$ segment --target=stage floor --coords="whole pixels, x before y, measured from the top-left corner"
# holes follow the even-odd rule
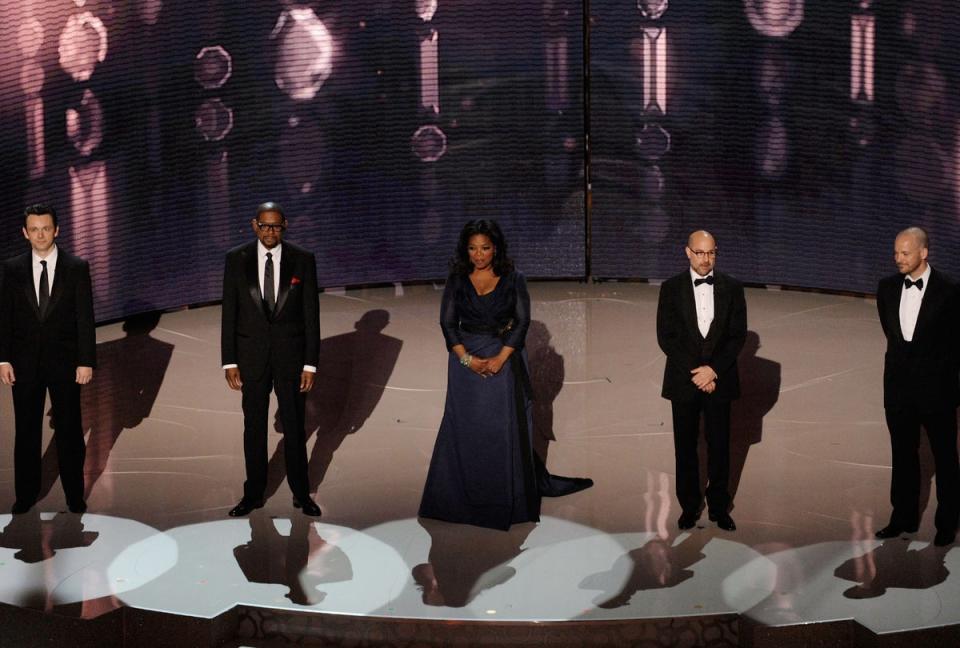
[[[168,313],[156,322],[102,326],[98,331],[100,367],[84,396],[90,512],[80,517],[66,512],[52,451],[45,455],[47,497],[25,516],[0,515],[0,603],[96,617],[121,605],[209,618],[237,605],[395,618],[524,621],[656,618],[735,613],[764,624],[796,624],[852,618],[878,633],[960,624],[960,548],[932,546],[935,493],[928,483],[922,528],[915,536],[880,543],[872,535],[888,517],[889,443],[883,419],[881,378],[884,343],[872,299],[759,289],[747,290],[750,337],[741,362],[745,397],[735,406],[733,456],[736,532],[724,532],[705,520],[691,532],[677,532],[670,405],[659,397],[663,357],[655,341],[656,285],[625,283],[531,283],[534,320],[527,343],[535,389],[537,443],[553,473],[593,477],[596,487],[565,498],[544,501],[542,521],[502,532],[416,519],[418,504],[444,402],[446,352],[437,321],[441,287],[426,285],[326,293],[321,296],[323,349],[318,384],[308,406],[310,469],[324,517],[315,522],[293,510],[279,461],[272,461],[270,502],[248,519],[230,519],[225,514],[240,499],[243,476],[240,398],[226,386],[219,364],[219,306]],[[9,388],[0,390],[0,503],[6,512],[13,501],[12,411]],[[933,473],[926,445],[925,475]]]

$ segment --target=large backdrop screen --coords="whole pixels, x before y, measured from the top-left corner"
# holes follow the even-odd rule
[[[18,232],[23,204],[43,201],[59,207],[62,246],[92,261],[97,319],[218,300],[224,252],[252,237],[249,223],[258,202],[276,199],[290,215],[289,238],[317,252],[319,280],[325,287],[443,278],[462,222],[482,216],[500,219],[519,267],[532,277],[664,278],[683,268],[682,239],[690,229],[704,227],[718,234],[722,266],[746,281],[869,292],[888,270],[892,235],[907,224],[925,225],[932,233],[934,265],[959,270],[949,253],[960,244],[960,57],[955,56],[960,10],[956,2],[857,0],[591,0],[589,6],[574,0],[355,0],[344,2],[145,0],[0,0],[0,145],[3,209],[0,255],[9,256],[27,248]]]

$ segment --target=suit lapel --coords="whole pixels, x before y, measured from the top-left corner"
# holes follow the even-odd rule
[[[264,311],[263,301],[261,293],[258,274],[257,251],[256,242],[253,245],[245,250],[245,256],[244,263],[246,270],[247,280],[249,293],[254,303],[259,310]]]
[[[280,313],[285,304],[290,291],[293,271],[296,261],[295,254],[288,244],[283,250],[281,255],[279,292],[274,313],[274,318]]]
[[[693,339],[699,339],[701,336],[697,320],[696,305],[692,280],[688,271],[681,283],[681,308],[683,313],[683,317],[689,332]]]
[[[725,315],[728,304],[728,287],[724,278],[718,273],[714,271],[714,287],[713,285],[714,316],[707,334],[706,339],[717,336],[718,327],[717,323],[725,320]]]
[[[928,292],[923,296],[915,325],[913,339],[915,342],[918,338],[922,338],[923,333],[933,316],[939,309],[943,294],[941,288],[941,283],[932,270],[927,284],[923,289]],[[899,327],[899,303],[898,305],[897,321]]]
[[[21,270],[24,274],[24,281],[23,290],[28,303],[31,305],[35,316],[39,320],[41,319],[39,309],[36,292],[33,280],[32,255],[31,252],[24,255],[24,260],[21,266]]]
[[[57,266],[53,276],[53,282],[50,288],[50,298],[43,319],[46,320],[54,309],[57,303],[64,291],[65,279],[71,270],[71,264],[69,258],[60,250],[58,254]]]

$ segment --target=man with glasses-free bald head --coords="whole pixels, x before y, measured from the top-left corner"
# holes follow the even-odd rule
[[[282,208],[275,202],[266,202],[259,206],[251,227],[257,239],[227,252],[224,272],[221,339],[223,368],[228,386],[243,393],[245,478],[242,500],[228,513],[231,517],[243,516],[264,505],[268,461],[267,434],[270,391],[277,394],[279,418],[283,429],[286,472],[294,503],[306,515],[319,516],[322,512],[310,497],[304,427],[305,395],[313,386],[319,354],[319,304],[314,254],[282,239],[288,223]]]
[[[666,355],[662,396],[671,401],[676,461],[676,490],[681,509],[678,525],[681,530],[693,529],[700,515],[704,497],[700,490],[698,443],[700,420],[703,416],[708,449],[708,481],[706,496],[709,518],[723,530],[733,531],[736,527],[730,514],[729,471],[730,402],[740,396],[737,358],[744,344],[747,330],[746,307],[742,285],[730,276],[715,271],[717,244],[711,233],[701,230],[690,234],[685,250],[690,267],[664,282],[660,290],[657,314],[657,336],[659,345]]]
[[[886,539],[917,531],[920,520],[920,495],[921,477],[919,455],[920,428],[925,428],[935,462],[937,501],[935,546],[946,546],[954,543],[960,508],[960,471],[958,467],[956,410],[959,402],[960,346],[958,288],[954,281],[928,264],[928,235],[921,227],[911,227],[899,232],[894,245],[894,259],[898,272],[881,280],[877,292],[877,307],[881,325],[887,341],[884,365],[884,405],[892,452],[892,468],[890,497],[893,508],[888,525],[876,532],[877,538]]]

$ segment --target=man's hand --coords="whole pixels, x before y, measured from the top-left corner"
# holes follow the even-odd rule
[[[15,377],[13,368],[11,364],[8,363],[0,365],[0,383],[7,385],[13,385],[15,382]]]
[[[715,391],[716,387],[716,382],[712,382],[701,389],[704,393],[711,394]]]
[[[242,386],[242,381],[240,377],[240,373],[238,367],[232,367],[224,370],[225,372],[225,377],[229,387],[234,390],[240,390]]]
[[[93,375],[93,368],[85,366],[78,366],[76,370],[76,383],[80,385],[85,385],[91,382]]]
[[[702,390],[708,385],[717,379],[717,373],[708,365],[704,365],[691,370],[692,377],[691,378],[695,385]]]
[[[303,393],[309,392],[312,388],[314,384],[315,376],[315,372],[306,371],[302,371],[301,375],[300,386],[300,392]]]

